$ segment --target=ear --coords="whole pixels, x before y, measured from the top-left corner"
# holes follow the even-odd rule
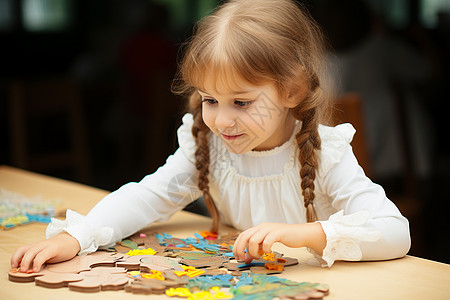
[[[295,95],[289,96],[285,101],[284,103],[284,107],[287,108],[293,108],[299,105],[302,101],[303,100],[295,96],[299,94],[297,94]]]
[[[296,107],[302,102],[305,100],[309,93],[309,91],[306,85],[302,85],[295,90],[290,92],[286,98],[285,101],[284,106],[287,108],[292,108]]]
[[[304,72],[299,72],[299,75],[292,79],[288,86],[287,96],[285,100],[285,108],[293,108],[298,106],[308,96],[310,89],[304,74]]]

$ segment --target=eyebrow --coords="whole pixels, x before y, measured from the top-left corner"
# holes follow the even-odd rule
[[[246,94],[256,91],[254,90],[243,90],[239,91],[233,91],[234,94]],[[200,92],[204,94],[213,95],[205,91],[198,89],[196,89]]]

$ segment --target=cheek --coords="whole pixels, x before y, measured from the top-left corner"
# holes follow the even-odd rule
[[[214,127],[215,119],[214,112],[208,105],[204,104],[203,103],[202,110],[202,118],[207,127],[214,131]]]

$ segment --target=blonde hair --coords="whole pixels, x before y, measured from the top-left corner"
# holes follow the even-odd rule
[[[319,28],[306,11],[290,0],[231,0],[218,7],[215,12],[199,21],[194,35],[189,41],[180,65],[176,93],[184,92],[189,94],[189,111],[193,114],[194,120],[192,131],[197,146],[195,155],[199,178],[198,187],[202,191],[209,211],[213,219],[212,231],[217,233],[219,224],[219,214],[209,191],[209,147],[208,138],[210,131],[203,121],[201,113],[201,99],[196,89],[201,89],[206,79],[224,79],[223,74],[232,74],[226,78],[242,78],[252,84],[256,85],[269,82],[274,83],[280,94],[295,99],[299,104],[291,110],[292,115],[303,123],[301,129],[296,135],[299,151],[301,186],[308,222],[317,220],[313,205],[315,173],[318,167],[318,154],[321,144],[318,128],[319,123],[325,123],[329,116],[326,72],[324,66],[324,45]]]

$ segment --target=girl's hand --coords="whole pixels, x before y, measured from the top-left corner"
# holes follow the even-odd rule
[[[20,272],[25,272],[30,271],[35,272],[39,272],[42,266],[45,262],[54,263],[72,259],[80,250],[80,246],[77,240],[67,233],[62,233],[54,237],[34,244],[21,247],[17,249],[11,258],[11,268],[20,268]]]
[[[279,242],[289,247],[293,247],[297,248],[302,247],[308,247],[312,249],[317,253],[322,253],[322,252],[326,245],[326,237],[324,232],[320,223],[291,224],[277,223],[263,223],[259,225],[246,230],[240,234],[235,242],[233,249],[233,253],[236,259],[250,263],[252,260],[260,257],[259,251],[261,250],[266,253],[272,252],[271,248],[274,243]],[[247,248],[247,252],[245,253],[245,248]]]

